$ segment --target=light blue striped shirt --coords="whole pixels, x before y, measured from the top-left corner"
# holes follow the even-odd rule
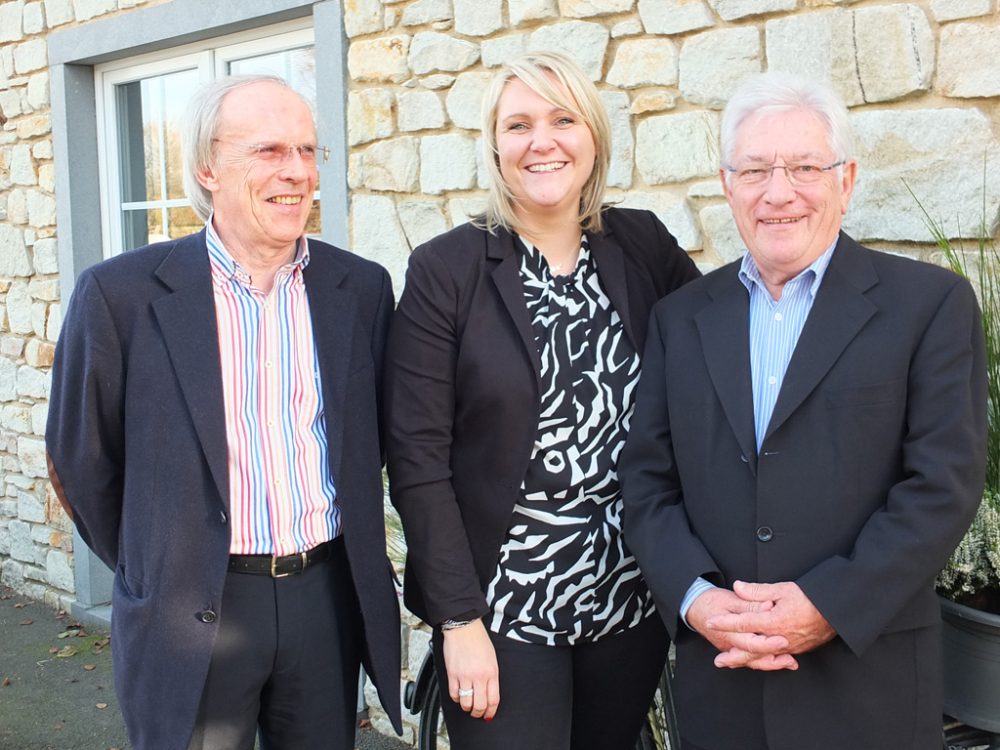
[[[825,252],[796,276],[785,283],[779,300],[773,299],[762,278],[757,265],[749,252],[744,254],[738,277],[749,293],[749,350],[756,439],[758,450],[763,442],[788,366],[836,246],[836,239]],[[690,587],[681,604],[680,613],[685,622],[687,613],[694,600],[703,592],[715,586],[700,576]]]

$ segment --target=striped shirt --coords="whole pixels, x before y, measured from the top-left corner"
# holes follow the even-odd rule
[[[748,252],[743,255],[739,278],[749,292],[749,341],[751,376],[756,439],[758,451],[762,443],[790,361],[836,246],[836,241],[809,266],[792,279],[785,283],[779,300],[774,300],[767,289],[752,255]],[[680,614],[685,623],[688,610],[700,594],[715,586],[700,576],[691,585],[681,603]]]
[[[294,261],[279,269],[269,294],[253,287],[250,276],[226,250],[209,220],[206,233],[218,330],[228,452],[229,501],[231,521],[230,554],[265,554],[284,555],[305,551],[340,534],[340,518],[330,464],[320,376],[303,270],[310,260],[307,239],[300,239]]]

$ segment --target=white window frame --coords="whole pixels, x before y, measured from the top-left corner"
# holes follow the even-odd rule
[[[311,19],[305,18],[205,40],[197,43],[123,59],[95,66],[94,75],[97,120],[99,179],[103,257],[108,258],[123,252],[122,217],[124,208],[164,209],[191,205],[187,198],[126,203],[121,200],[120,157],[118,147],[116,86],[154,76],[187,70],[197,70],[199,82],[205,82],[227,74],[230,62],[250,57],[315,45],[315,34]],[[321,197],[317,189],[314,199]]]

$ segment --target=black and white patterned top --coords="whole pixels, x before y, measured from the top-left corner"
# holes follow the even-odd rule
[[[653,612],[655,607],[634,559],[622,541],[622,504],[616,465],[626,437],[640,371],[640,359],[599,281],[594,260],[584,237],[574,273],[554,278],[542,254],[521,240],[521,278],[541,361],[541,406],[534,448],[496,569],[486,593],[492,612],[485,618],[490,631],[520,641],[552,646],[592,641],[632,628]]]

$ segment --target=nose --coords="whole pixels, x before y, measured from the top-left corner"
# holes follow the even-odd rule
[[[795,187],[790,181],[787,170],[781,167],[776,167],[772,170],[770,178],[766,184],[765,199],[770,203],[786,203],[794,200],[796,193]]]
[[[315,161],[304,159],[298,148],[292,147],[281,162],[280,173],[283,178],[290,180],[300,181],[306,179],[310,173],[315,173],[316,167]]]
[[[551,130],[547,125],[542,125],[534,128],[532,132],[532,137],[531,148],[535,151],[547,151],[553,149],[555,142]]]

